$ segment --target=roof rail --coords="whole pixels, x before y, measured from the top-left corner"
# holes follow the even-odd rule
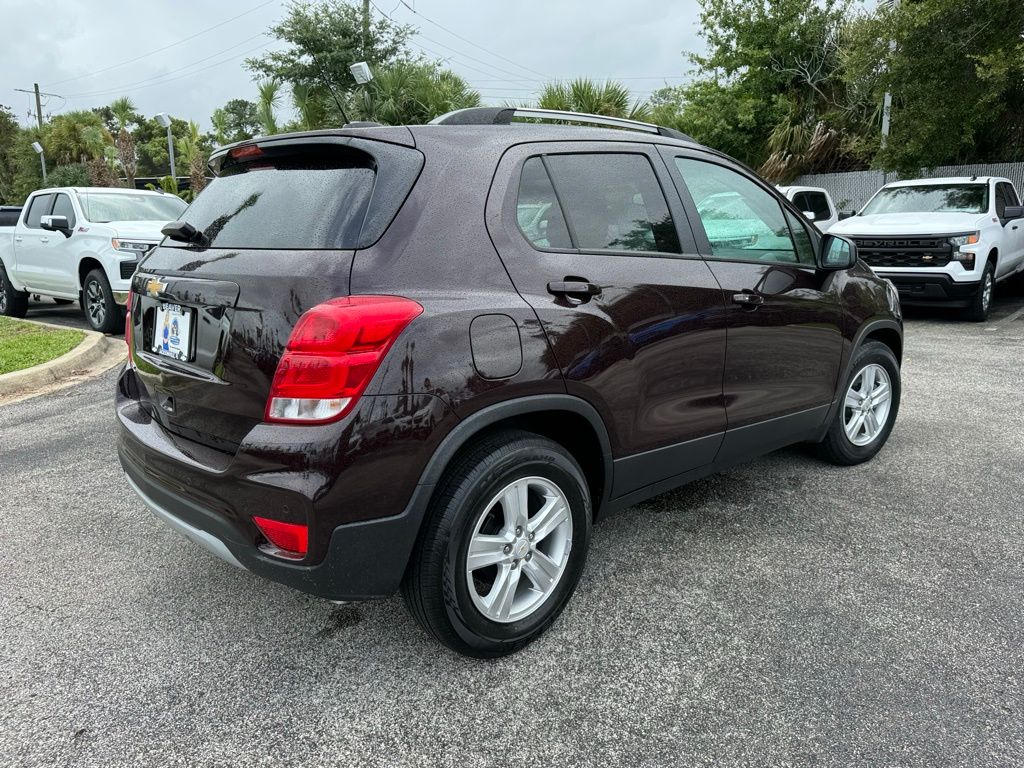
[[[635,130],[696,143],[691,137],[673,129],[654,124],[630,119],[567,111],[521,107],[478,107],[456,110],[442,115],[432,120],[429,124],[442,125],[511,125],[513,118],[563,121],[630,130]]]

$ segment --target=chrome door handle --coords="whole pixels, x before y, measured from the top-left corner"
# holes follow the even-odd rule
[[[19,236],[16,236],[14,239],[15,242],[19,242],[19,243],[23,241],[23,237]]]
[[[40,238],[39,242],[44,244],[49,242],[49,238],[47,237],[40,237]]]
[[[731,297],[733,302],[747,308],[753,309],[764,303],[764,298],[759,294],[743,292],[735,294]]]

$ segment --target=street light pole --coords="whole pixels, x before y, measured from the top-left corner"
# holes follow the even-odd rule
[[[32,145],[33,150],[40,156],[42,172],[42,178],[44,185],[47,183],[47,173],[44,149],[39,142],[33,142]]]
[[[159,124],[166,128],[170,167],[170,174],[172,178],[176,179],[176,174],[174,150],[172,130],[172,118],[166,113],[158,113],[155,117]]]

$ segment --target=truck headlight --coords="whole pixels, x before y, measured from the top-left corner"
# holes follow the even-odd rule
[[[111,240],[112,247],[118,250],[140,256],[147,252],[155,244],[132,241],[128,241],[115,238]]]
[[[970,245],[978,243],[980,239],[980,232],[976,231],[967,233],[954,235],[947,237],[949,243],[956,248],[966,245]]]
[[[954,235],[947,237],[948,241],[954,250],[952,256],[953,260],[960,262],[965,270],[973,270],[975,265],[975,252],[959,250],[964,246],[977,244],[980,239],[980,231],[972,232]]]

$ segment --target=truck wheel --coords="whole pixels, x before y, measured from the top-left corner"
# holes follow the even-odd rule
[[[975,322],[983,322],[987,320],[989,315],[994,285],[994,266],[990,260],[986,265],[976,294],[971,303],[964,311],[964,319]]]
[[[899,408],[901,393],[900,368],[892,350],[881,342],[871,341],[866,343],[855,352],[851,372],[840,393],[841,401],[825,439],[817,446],[821,457],[837,465],[855,465],[873,458],[887,441],[893,427]]]
[[[4,267],[0,264],[0,315],[21,318],[25,317],[27,312],[29,295],[25,292],[15,290],[8,277]]]
[[[590,538],[591,510],[588,486],[578,463],[561,445],[532,433],[509,429],[480,440],[460,456],[439,485],[401,588],[408,609],[425,630],[446,646],[460,653],[482,659],[512,654],[543,633],[559,615],[572,594],[583,568]]]
[[[89,325],[95,330],[106,334],[115,333],[120,329],[124,321],[121,308],[115,301],[107,279],[102,270],[96,269],[88,273],[83,285],[82,296],[82,308]]]

